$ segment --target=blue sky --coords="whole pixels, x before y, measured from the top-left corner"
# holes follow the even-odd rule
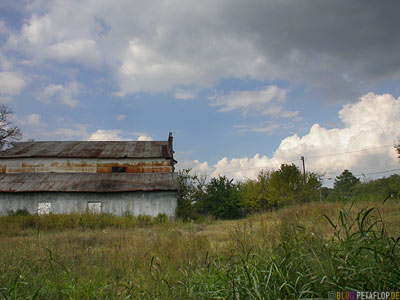
[[[67,1],[5,1],[0,2],[0,102],[9,105],[15,113],[14,122],[24,131],[24,139],[47,140],[166,140],[169,131],[173,131],[176,156],[180,167],[215,176],[219,174],[241,179],[252,178],[263,168],[276,168],[281,163],[292,161],[300,167],[300,156],[305,156],[308,170],[325,174],[325,184],[346,168],[356,174],[381,172],[400,168],[393,146],[398,141],[400,120],[400,37],[398,33],[400,22],[396,14],[400,5],[398,1],[386,1],[385,5],[372,1],[301,1],[272,0],[264,1],[197,1],[159,0],[148,2],[126,0],[110,1],[71,0]],[[394,172],[366,175],[370,178],[389,175]]]

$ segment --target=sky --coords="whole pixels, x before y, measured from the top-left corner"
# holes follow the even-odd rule
[[[227,0],[162,0],[144,1],[122,0],[51,0],[0,0],[0,102],[14,110],[13,122],[23,130],[25,140],[167,140],[169,132],[173,132],[175,157],[178,162],[177,168],[192,168],[194,172],[214,176],[223,175],[240,180],[255,178],[260,170],[277,168],[283,163],[293,163],[301,168],[301,156],[305,157],[306,170],[323,174],[325,186],[331,186],[335,177],[347,168],[363,180],[399,173],[400,163],[393,146],[400,138],[400,34],[399,1],[340,0],[328,1],[251,0],[247,1]]]

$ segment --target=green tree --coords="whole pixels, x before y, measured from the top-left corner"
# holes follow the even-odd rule
[[[349,170],[345,169],[341,174],[335,178],[334,185],[334,191],[337,197],[346,199],[350,197],[351,197],[355,187],[359,184],[360,184],[360,179],[354,176]]]
[[[299,169],[293,164],[292,165],[282,164],[280,169],[272,172],[269,181],[269,187],[268,202],[272,205],[279,205],[286,202],[295,202],[299,197],[300,193],[303,188],[304,184],[304,180],[302,175]]]
[[[233,183],[233,179],[229,180],[226,176],[220,176],[216,178],[212,178],[210,182],[206,186],[206,193],[201,208],[203,213],[207,214],[211,213],[215,217],[219,219],[232,219],[242,217],[244,214],[244,208],[241,201],[239,189],[241,185]]]
[[[258,175],[256,180],[249,179],[240,185],[241,199],[243,207],[247,214],[262,211],[270,207],[268,200],[268,187],[270,176],[270,172],[262,170]]]
[[[319,197],[319,190],[321,186],[321,176],[316,173],[310,172],[306,173],[306,183],[304,183],[304,178],[299,168],[293,164],[290,165],[286,164],[282,164],[279,170],[271,172],[270,179],[269,178],[268,200],[269,204],[274,206],[286,203],[304,202],[308,201],[315,200]]]
[[[202,176],[197,174],[193,175],[191,173],[191,169],[183,169],[178,172],[178,198],[177,217],[184,219],[182,220],[197,219],[199,212],[199,208],[204,198],[205,194],[205,186],[206,176]]]

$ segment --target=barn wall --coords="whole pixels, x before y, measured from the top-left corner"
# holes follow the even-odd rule
[[[123,215],[127,213],[134,215],[145,215],[156,216],[160,213],[164,213],[169,217],[174,217],[177,204],[177,192],[171,191],[152,191],[150,192],[132,192],[110,193],[76,193],[54,192],[14,193],[0,193],[0,214],[5,215],[10,209],[14,211],[25,208],[32,214],[36,214],[39,203],[51,203],[51,212],[56,214],[67,213],[87,213],[88,205],[89,202],[101,202],[102,212],[118,215]]]
[[[0,173],[21,173],[44,172],[72,172],[105,173],[111,173],[112,167],[126,167],[126,173],[160,173],[173,172],[172,160],[163,158],[153,159],[108,159],[86,158],[74,158],[70,159],[64,158],[9,158],[0,160]]]

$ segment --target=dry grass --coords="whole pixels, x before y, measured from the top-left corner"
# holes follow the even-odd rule
[[[127,295],[133,295],[132,299],[152,298],[156,297],[167,298],[172,287],[177,290],[181,286],[187,270],[194,270],[198,267],[204,267],[212,258],[215,263],[227,261],[235,254],[240,253],[245,254],[251,252],[261,256],[281,242],[282,234],[299,225],[312,235],[327,238],[333,235],[335,231],[323,215],[325,214],[333,220],[337,220],[337,212],[344,206],[339,203],[311,204],[298,205],[271,212],[255,215],[245,219],[234,221],[209,221],[202,223],[193,223],[171,222],[162,224],[120,229],[112,226],[99,229],[87,229],[75,228],[71,229],[45,230],[22,229],[9,235],[3,227],[0,236],[0,285],[4,298],[34,299],[35,295],[41,299],[128,299]],[[351,207],[348,203],[346,208],[355,213],[365,206],[378,206],[380,214],[384,217],[388,232],[394,236],[400,235],[400,203],[388,202],[383,205],[374,203],[360,203]]]

